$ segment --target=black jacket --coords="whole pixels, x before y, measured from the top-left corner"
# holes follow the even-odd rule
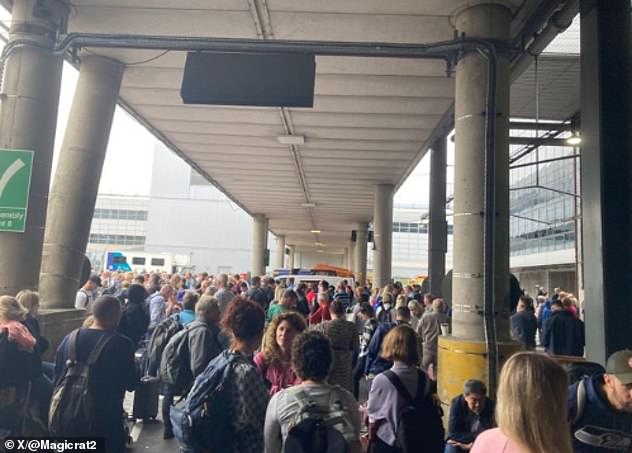
[[[121,313],[121,319],[117,331],[131,340],[134,347],[137,347],[140,340],[147,330],[150,321],[150,317],[141,304],[133,303],[128,303]]]
[[[479,417],[481,425],[477,432],[471,432],[471,427],[467,417],[470,412],[468,405],[463,395],[459,395],[452,400],[449,415],[448,438],[455,441],[466,444],[473,442],[480,432],[495,427],[494,410],[494,402],[490,399],[486,397],[484,407]]]
[[[566,310],[560,310],[554,312],[546,322],[544,327],[542,343],[548,353],[558,355],[579,356],[583,356],[585,341],[584,322],[575,318],[572,313]]]
[[[511,329],[511,335],[513,339],[521,342],[526,349],[536,349],[535,339],[537,328],[537,320],[535,316],[531,311],[526,310],[524,311],[516,313],[510,317]]]

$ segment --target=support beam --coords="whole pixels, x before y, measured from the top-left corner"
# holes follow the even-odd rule
[[[253,214],[253,234],[252,251],[251,272],[252,276],[261,276],[265,274],[266,267],[265,262],[265,255],[267,247],[268,227],[268,219],[262,214]]]
[[[367,248],[368,224],[364,223],[360,223],[356,232],[355,261],[356,270],[355,271],[356,281],[363,286],[367,284]]]
[[[373,287],[382,287],[389,283],[392,277],[392,236],[393,214],[393,201],[394,189],[393,185],[387,184],[381,184],[376,186],[375,190],[374,205],[374,238],[373,281]]]
[[[93,217],[96,199],[110,132],[123,73],[123,66],[108,58],[97,56],[87,56],[82,59],[78,82],[48,204],[48,218],[45,231],[40,282],[40,291],[44,308],[73,308],[75,290],[84,282],[79,281]]]
[[[0,148],[30,150],[34,152],[31,180],[25,229],[24,233],[0,232],[0,294],[15,294],[22,289],[36,289],[39,276],[55,136],[62,70],[62,57],[51,52],[57,32],[66,32],[62,27],[68,14],[68,7],[59,2],[43,2],[35,0],[13,1],[12,18],[9,42],[20,41],[34,43],[16,49],[5,62],[0,111]]]
[[[356,274],[357,265],[356,264],[356,241],[350,241],[349,246],[349,269],[350,269],[352,273]]]
[[[445,137],[436,141],[431,150],[430,191],[429,221],[428,264],[430,283],[430,292],[435,295],[441,296],[441,287],[445,273],[445,256],[447,252],[447,230],[446,211],[445,207],[446,203],[446,177],[447,141]]]
[[[455,167],[453,290],[453,335],[459,338],[478,341],[486,340],[483,315],[485,264],[485,184],[490,165],[485,166],[486,154],[486,97],[488,90],[487,60],[477,52],[470,52],[462,57],[457,66],[456,76],[455,109],[456,138]],[[509,311],[509,166],[508,162],[509,100],[509,61],[507,53],[500,51],[498,55],[496,80],[497,84],[495,151],[493,166],[495,170],[494,189],[496,194],[495,203],[493,239],[494,285],[497,336],[499,340],[509,339],[508,319]],[[467,8],[456,16],[457,33],[470,37],[508,41],[510,34],[511,10],[498,4],[483,4]]]
[[[288,259],[288,263],[287,268],[291,269],[295,267],[295,246],[293,245],[288,245],[289,251]]]
[[[509,341],[509,183],[509,91],[510,77],[508,56],[502,45],[497,47],[495,101],[494,116],[488,118],[487,96],[489,92],[488,60],[478,52],[465,53],[458,63],[456,73],[455,112],[456,137],[454,209],[454,229],[452,305],[452,336],[439,336],[438,373],[438,395],[445,404],[462,392],[462,384],[465,380],[473,378],[486,382],[491,395],[495,394],[499,367],[521,345]],[[512,11],[502,4],[492,3],[477,3],[458,12],[455,20],[456,32],[469,38],[492,39],[496,42],[508,44]],[[494,152],[488,157],[486,126],[495,127],[493,138]],[[493,206],[493,211],[486,212],[487,206]]]
[[[285,236],[281,235],[276,236],[276,255],[275,268],[283,268],[285,261]]]
[[[632,287],[629,280],[632,272],[632,202],[632,127],[632,95],[630,86],[632,53],[631,43],[630,0],[582,0],[580,4],[581,22],[581,78],[582,160],[581,168],[582,192],[584,277],[586,336],[586,355],[590,360],[604,364],[609,354],[630,347],[630,338]]]

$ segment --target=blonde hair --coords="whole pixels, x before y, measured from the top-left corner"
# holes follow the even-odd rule
[[[279,304],[281,301],[285,293],[286,289],[283,285],[279,284],[278,284],[275,289],[274,296],[274,300],[276,300]]]
[[[37,292],[29,290],[21,290],[16,296],[17,301],[24,307],[31,316],[35,316],[36,313],[39,306],[39,295]]]
[[[390,330],[384,339],[380,356],[386,360],[391,361],[400,361],[410,365],[417,365],[419,362],[419,343],[415,331],[408,325],[402,324]]]
[[[21,321],[25,319],[27,313],[27,309],[15,298],[11,296],[6,295],[0,297],[0,321]]]
[[[558,363],[544,354],[532,352],[519,352],[510,357],[502,368],[497,395],[496,418],[500,429],[511,439],[531,453],[572,453],[571,441],[566,424],[566,395],[568,383],[566,372]]]

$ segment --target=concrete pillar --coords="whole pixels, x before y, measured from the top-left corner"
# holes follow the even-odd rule
[[[366,285],[367,281],[367,246],[368,224],[364,223],[360,223],[356,231],[355,254],[355,275],[356,281],[360,283],[360,285]]]
[[[285,260],[284,261],[285,255],[285,236],[281,235],[276,236],[276,255],[275,268],[283,268]]]
[[[632,145],[632,88],[629,83],[632,76],[632,58],[630,4],[627,0],[596,1],[582,0],[580,4],[581,28],[581,125],[582,150],[581,175],[583,223],[582,230],[586,335],[586,354],[589,360],[603,364],[611,353],[629,347],[630,338],[632,287],[629,281],[632,270],[632,254],[628,252],[632,246],[632,159],[630,152]]]
[[[498,370],[506,358],[520,348],[520,344],[510,342],[508,321],[510,301],[509,294],[509,169],[508,159],[509,89],[510,80],[508,53],[498,46],[496,98],[496,112],[493,118],[487,118],[486,96],[488,92],[488,62],[480,53],[473,51],[464,54],[458,62],[456,74],[455,113],[456,147],[452,312],[452,336],[439,336],[438,349],[438,395],[442,402],[448,405],[452,398],[462,392],[462,382],[473,377],[486,382],[491,395],[495,394]],[[486,145],[485,123],[493,120],[496,126],[494,141],[494,221],[491,238],[493,246],[492,260],[495,268],[490,276],[493,285],[496,341],[493,345],[494,350],[489,350],[486,342],[484,317],[485,277],[485,191],[487,172],[491,167],[485,167]],[[509,40],[512,11],[502,4],[475,4],[457,13],[455,22],[457,34],[472,38],[491,39],[500,44]],[[490,363],[491,356],[497,359]]]
[[[349,250],[349,268],[354,275],[356,272],[357,267],[356,260],[356,244],[357,238],[356,236],[356,241],[350,241]]]
[[[268,219],[262,214],[253,214],[253,236],[252,251],[251,272],[252,276],[260,276],[265,274],[265,255],[267,247],[268,225]]]
[[[347,268],[349,268],[350,255],[349,252],[349,247],[345,247],[343,253],[342,263],[342,267]]]
[[[12,18],[8,47],[14,42],[23,42],[24,46],[15,48],[5,62],[0,111],[0,148],[30,150],[34,153],[25,229],[24,233],[0,232],[0,294],[14,294],[22,289],[36,289],[39,276],[56,127],[62,68],[62,57],[50,52],[57,32],[64,32],[68,7],[60,2],[43,2],[35,0],[13,1]]]
[[[430,292],[436,295],[441,295],[441,286],[445,273],[445,256],[447,252],[446,192],[446,160],[447,148],[446,138],[443,137],[434,144],[431,150],[430,193],[429,220],[428,263],[430,282]]]
[[[47,308],[73,308],[76,289],[83,283],[79,281],[88,240],[103,165],[124,67],[111,59],[97,56],[84,56],[81,63],[79,78],[53,184],[48,203],[48,218],[45,231],[40,282],[40,291],[43,306]]]
[[[453,279],[453,335],[459,338],[481,341],[485,339],[484,321],[482,316],[484,300],[484,260],[485,184],[486,178],[485,157],[486,141],[485,132],[486,114],[486,97],[488,90],[487,60],[475,50],[464,55],[457,64],[456,78],[455,109],[456,146],[455,173]],[[509,87],[510,82],[508,54],[499,49],[497,67],[497,89],[495,155],[495,190],[494,251],[495,273],[494,277],[497,336],[499,340],[509,339],[508,319],[509,311],[509,172],[508,155]],[[456,16],[457,32],[471,38],[492,39],[505,42],[509,40],[512,12],[501,4],[482,4],[467,8]]]
[[[373,284],[374,287],[383,287],[391,280],[392,276],[391,268],[392,264],[392,235],[393,213],[393,201],[394,189],[393,185],[385,184],[376,185],[375,191],[374,204],[374,254],[373,265],[374,269]]]
[[[295,246],[291,245],[288,245],[289,251],[288,259],[288,263],[287,268],[291,269],[295,267]]]

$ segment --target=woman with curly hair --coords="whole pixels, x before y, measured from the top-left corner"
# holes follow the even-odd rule
[[[303,317],[297,312],[289,311],[280,314],[272,320],[266,331],[264,345],[264,349],[255,356],[254,361],[258,371],[270,385],[269,391],[272,396],[282,389],[301,383],[291,366],[291,349],[294,338],[306,329],[306,323]]]

